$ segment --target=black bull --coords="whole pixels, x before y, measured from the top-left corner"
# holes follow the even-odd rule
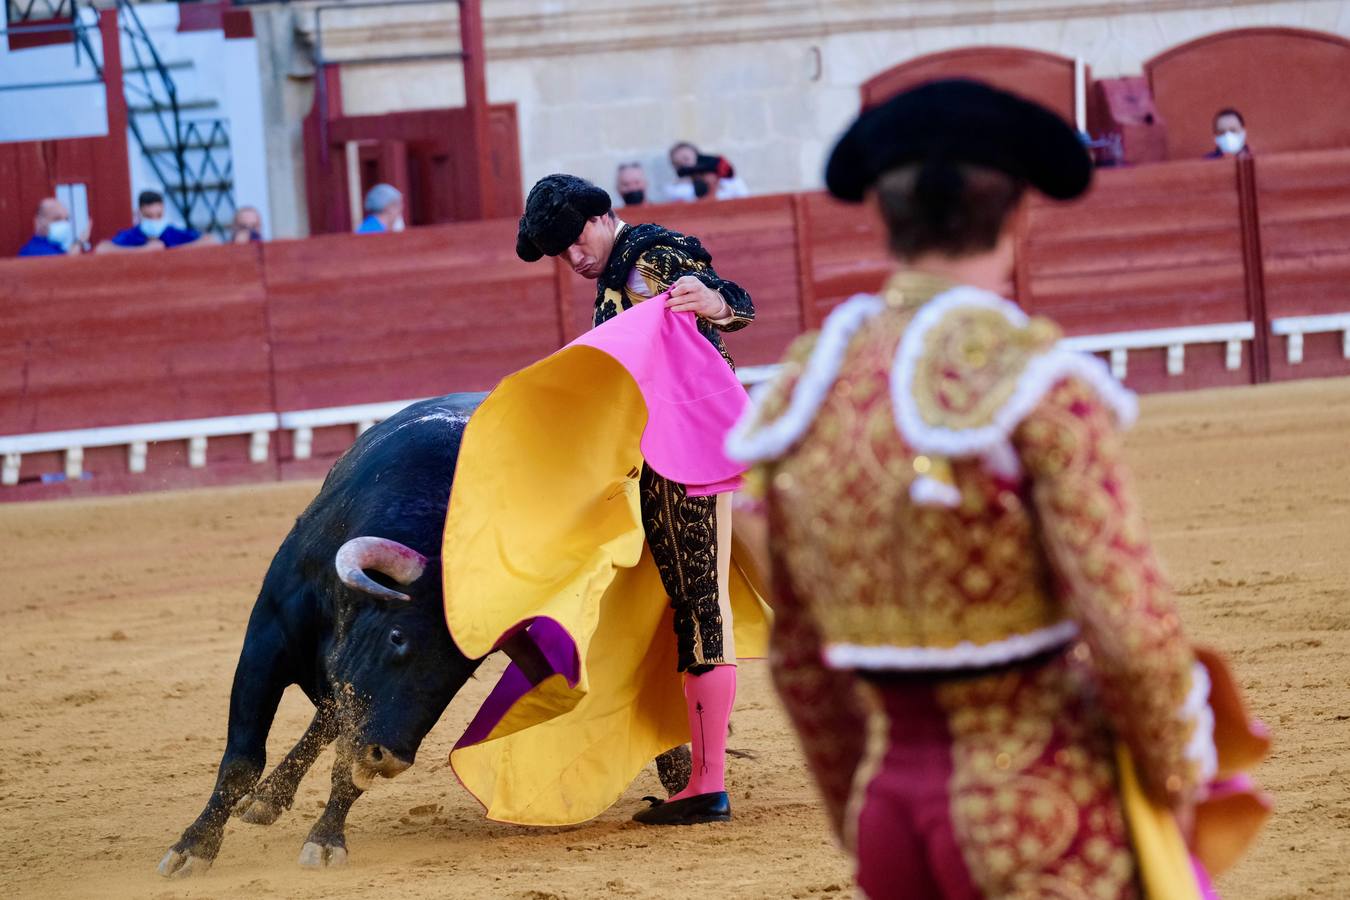
[[[160,862],[159,873],[176,878],[206,871],[218,853],[230,814],[252,824],[269,825],[292,805],[298,783],[326,745],[337,742],[330,797],[300,852],[302,866],[336,866],[346,862],[345,821],[353,802],[378,777],[392,777],[410,767],[425,736],[480,662],[461,655],[445,629],[439,554],[447,506],[464,426],[484,394],[454,394],[413,404],[367,432],[333,465],[319,492],[281,544],[268,570],[248,623],[231,690],[226,746],[207,806]],[[264,780],[267,738],[285,687],[298,684],[316,708],[305,734]],[[673,794],[688,777],[687,750],[683,748],[657,759],[663,784]],[[512,654],[529,672],[530,659]]]

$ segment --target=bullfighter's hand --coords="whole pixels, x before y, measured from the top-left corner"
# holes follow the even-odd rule
[[[667,308],[677,312],[690,311],[706,319],[724,319],[730,312],[729,306],[720,293],[710,288],[696,277],[687,275],[675,281],[670,290],[670,297],[666,303]]]

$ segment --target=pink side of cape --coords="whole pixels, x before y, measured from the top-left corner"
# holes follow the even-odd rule
[[[640,442],[645,461],[663,477],[688,486],[690,494],[696,496],[735,490],[746,467],[727,458],[723,448],[724,439],[748,406],[748,395],[725,360],[698,330],[693,312],[672,313],[665,307],[666,293],[631,308],[571,342],[559,352],[564,353],[576,347],[588,347],[612,357],[626,369],[640,389],[648,410],[648,422]]]

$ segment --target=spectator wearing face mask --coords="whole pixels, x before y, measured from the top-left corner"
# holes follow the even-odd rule
[[[261,242],[263,238],[261,233],[262,225],[260,213],[255,206],[244,206],[237,209],[231,225],[230,242],[237,244],[246,244],[252,242]]]
[[[669,159],[680,180],[666,189],[667,199],[680,202],[689,202],[710,197],[714,199],[731,199],[749,196],[749,191],[743,180],[736,176],[734,169],[725,157],[704,154],[690,142],[682,141],[675,144],[670,150]]]
[[[1251,150],[1246,141],[1245,119],[1237,109],[1225,108],[1215,114],[1213,122],[1214,137],[1216,148],[1205,156],[1208,158],[1217,159],[1251,155]]]
[[[648,184],[644,169],[640,162],[629,162],[618,165],[616,174],[616,189],[623,201],[624,207],[635,207],[645,203]]]
[[[356,233],[369,233],[402,232],[406,226],[403,217],[404,203],[402,193],[388,183],[375,184],[367,193],[364,202],[366,217],[356,229]]]
[[[22,257],[37,256],[74,255],[84,252],[88,238],[90,225],[86,224],[77,240],[68,210],[57,198],[46,198],[39,204],[34,221],[34,235],[20,250],[18,255]]]
[[[169,223],[166,215],[163,195],[155,191],[142,191],[138,197],[138,219],[137,224],[116,234],[111,240],[101,242],[96,249],[97,253],[158,251],[170,248],[198,245],[213,245],[220,242],[212,235],[204,235],[192,228],[179,228]]]

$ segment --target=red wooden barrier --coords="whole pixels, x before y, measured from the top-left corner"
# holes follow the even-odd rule
[[[1037,197],[1030,199],[1019,248],[1018,299],[1025,309],[1057,321],[1069,335],[1095,334],[1249,321],[1236,165],[1232,161],[1215,160],[1101,171],[1087,199],[1069,206]],[[1223,366],[1222,344],[1189,352],[1184,375],[1167,375],[1163,349],[1131,352],[1127,385],[1145,390],[1240,384],[1251,380],[1249,346],[1244,348],[1244,367],[1234,372]]]
[[[1266,306],[1272,323],[1293,317],[1340,315],[1350,317],[1350,149],[1257,157],[1255,161]],[[1272,377],[1276,379],[1350,374],[1350,362],[1344,354],[1344,331],[1324,331],[1305,333],[1302,362],[1290,363],[1287,335],[1272,339],[1270,355]]]
[[[270,311],[270,333],[274,351],[276,408],[282,411],[404,399],[491,387],[502,375],[535,361],[558,347],[559,327],[553,273],[545,266],[528,266],[515,258],[515,223],[509,219],[422,228],[399,235],[335,235],[265,245],[264,256]]]
[[[337,235],[262,245],[85,258],[0,261],[0,435],[357,405],[491,387],[499,378],[544,356],[590,325],[595,289],[559,262],[521,263],[514,255],[516,219],[417,228],[401,235]],[[1228,324],[1265,336],[1272,320],[1350,312],[1350,156],[1349,151],[1259,157],[1258,162],[1200,161],[1102,172],[1090,197],[1069,207],[1033,198],[1021,222],[1017,292],[1025,308],[1058,320],[1072,336]],[[626,213],[631,222],[653,220],[704,239],[721,274],[745,285],[757,302],[758,323],[728,340],[740,363],[775,362],[790,339],[852,293],[878,289],[891,267],[880,226],[867,206],[844,206],[819,193],[647,208]],[[125,448],[89,449],[84,468],[97,474],[94,482],[0,488],[0,499],[321,473],[354,436],[351,424],[315,430],[312,459],[295,461],[288,430],[272,437],[267,465],[247,462],[247,437],[211,437],[206,468],[187,469],[184,440],[152,447],[146,473],[129,476]],[[1277,378],[1347,372],[1337,332],[1306,333],[1304,363],[1289,365],[1283,336],[1266,347],[1243,338],[1239,357],[1212,339],[1186,339],[1183,374],[1167,374],[1166,349],[1129,349],[1127,383],[1148,390],[1262,381],[1267,361]],[[22,457],[22,479],[62,470],[60,453],[35,452]]]
[[[265,412],[273,409],[264,295],[258,251],[251,247],[224,247],[206,250],[179,250],[151,255],[112,255],[62,260],[41,258],[6,261],[0,280],[0,333],[5,334],[6,374],[0,385],[0,435]]]

